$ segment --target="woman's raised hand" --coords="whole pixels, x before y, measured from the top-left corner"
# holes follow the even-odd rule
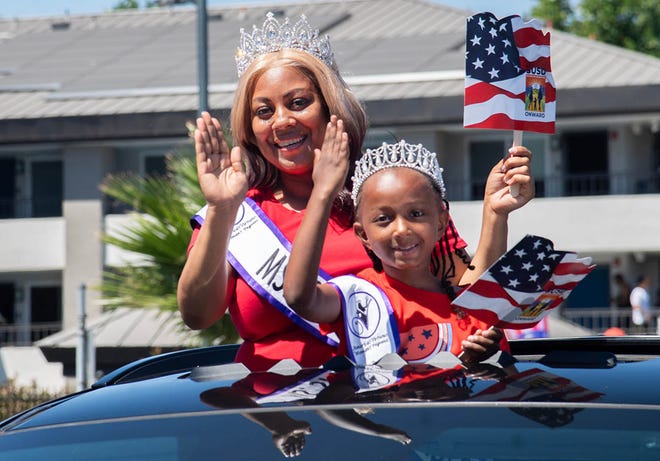
[[[318,191],[322,190],[330,195],[333,199],[344,186],[349,166],[349,160],[348,135],[344,130],[344,125],[342,120],[338,119],[336,115],[332,115],[327,125],[324,140],[321,149],[315,149],[315,159],[312,177],[314,184],[314,189]]]
[[[244,199],[248,186],[247,178],[242,161],[242,153],[240,147],[235,146],[230,152],[220,122],[205,111],[196,121],[196,129],[194,135],[198,178],[203,195],[210,206],[236,206]]]

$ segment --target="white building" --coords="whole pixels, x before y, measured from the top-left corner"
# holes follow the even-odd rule
[[[126,216],[115,214],[98,189],[106,174],[127,171],[146,173],[163,167],[163,155],[189,143],[185,123],[194,119],[198,108],[196,14],[194,6],[174,9],[156,9],[88,15],[0,21],[0,313],[5,317],[12,342],[24,343],[77,323],[80,285],[97,285],[103,269],[117,255],[102,244],[98,236],[110,226],[121,225]],[[552,66],[558,89],[556,135],[525,134],[524,142],[533,152],[538,198],[511,217],[510,244],[529,232],[553,239],[556,247],[592,256],[599,267],[567,303],[574,307],[608,307],[611,274],[621,271],[632,284],[638,274],[651,274],[656,289],[660,278],[660,59],[552,30]],[[418,0],[336,1],[224,7],[208,9],[209,63],[209,106],[222,120],[227,118],[237,78],[233,58],[240,28],[262,23],[267,11],[294,18],[304,12],[312,23],[330,36],[337,60],[347,81],[366,105],[370,119],[369,145],[398,138],[421,142],[436,150],[445,169],[452,216],[471,249],[476,248],[480,218],[481,186],[490,167],[511,143],[511,132],[463,129],[465,23],[468,12]],[[98,315],[97,292],[86,290],[86,301],[91,319]]]

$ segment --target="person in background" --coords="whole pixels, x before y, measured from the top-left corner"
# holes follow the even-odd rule
[[[619,272],[613,276],[614,288],[614,293],[612,299],[613,305],[619,309],[628,309],[628,312],[623,313],[619,317],[621,325],[625,331],[629,331],[631,327],[631,317],[632,313],[630,301],[631,288],[624,278]]]
[[[632,321],[635,326],[635,331],[643,333],[648,333],[652,321],[650,289],[651,282],[650,277],[643,275],[638,278],[637,284],[630,293],[630,302],[632,309]]]
[[[502,330],[493,328],[451,305],[453,293],[450,281],[436,276],[430,267],[435,244],[445,231],[448,223],[448,211],[442,174],[435,155],[420,144],[410,144],[403,141],[368,150],[355,165],[352,195],[355,208],[354,232],[374,262],[374,267],[362,270],[355,276],[342,276],[318,284],[317,274],[333,199],[344,184],[349,169],[348,138],[343,131],[342,121],[333,116],[326,131],[326,143],[317,154],[313,172],[313,187],[306,212],[295,238],[284,280],[284,296],[289,306],[304,318],[337,330],[346,354],[357,364],[373,364],[389,353],[395,352],[408,362],[422,362],[432,359],[437,352],[450,351],[467,363],[485,360],[499,350],[500,342],[508,349]],[[507,172],[506,183],[519,185],[522,191],[529,188],[531,179],[525,165]],[[336,323],[343,318],[343,328]]]
[[[319,366],[336,354],[338,342],[336,336],[324,334],[316,324],[305,321],[288,307],[282,295],[282,280],[290,245],[306,212],[313,187],[312,173],[315,150],[321,149],[331,114],[343,122],[351,162],[360,157],[367,126],[365,110],[340,75],[327,37],[319,37],[303,16],[294,24],[287,19],[279,21],[269,13],[262,28],[255,28],[251,34],[241,31],[241,44],[236,57],[239,79],[230,118],[233,147],[230,151],[219,121],[206,112],[198,119],[194,137],[199,183],[207,204],[194,218],[187,258],[178,283],[177,296],[182,320],[192,329],[208,329],[228,311],[242,341],[236,360],[253,370],[266,370],[283,358],[290,358],[305,366]],[[467,256],[466,247],[448,216],[446,230],[435,245],[433,269],[438,278],[450,280],[453,285],[470,283],[475,274],[486,268],[506,251],[508,211],[531,200],[535,192],[530,187],[515,198],[507,191],[512,169],[529,171],[530,157],[526,149],[518,147],[510,150],[508,156],[493,167],[487,179],[480,239],[472,260]],[[371,266],[371,260],[352,232],[353,210],[348,179],[333,199],[320,262],[325,278],[354,273]]]

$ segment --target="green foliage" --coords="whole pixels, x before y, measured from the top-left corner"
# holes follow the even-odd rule
[[[195,162],[191,154],[167,157],[168,176],[162,177],[150,177],[144,178],[134,174],[126,174],[107,177],[101,186],[102,192],[114,199],[131,207],[131,224],[120,230],[107,232],[103,236],[104,242],[136,254],[138,261],[107,269],[100,287],[103,305],[107,308],[125,307],[138,308],[156,308],[167,311],[178,311],[176,295],[178,278],[185,263],[187,246],[191,235],[189,219],[205,201],[198,186]],[[212,328],[200,332],[198,339],[202,344],[236,342],[238,336],[227,314]]]
[[[568,30],[570,27],[574,20],[574,13],[571,7],[569,0],[540,0],[532,10],[532,17],[544,19],[556,29],[561,30]]]
[[[115,5],[112,9],[115,10],[136,9],[139,8],[139,4],[138,4],[137,0],[122,0]]]
[[[121,0],[111,9],[116,10],[139,9],[140,7],[138,0]],[[161,6],[161,0],[148,0],[144,3],[145,8],[150,8],[157,7]]]
[[[577,6],[577,11],[571,7],[569,2],[565,0],[539,0],[532,11],[534,17],[551,21],[554,28],[597,40],[632,50],[660,57],[660,3],[656,0],[581,0]]]
[[[12,380],[0,387],[0,421],[19,413],[41,403],[54,399],[58,396],[36,387],[36,385],[28,387],[22,386],[17,386]]]

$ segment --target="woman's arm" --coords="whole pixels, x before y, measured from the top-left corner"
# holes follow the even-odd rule
[[[197,120],[197,128],[194,134],[198,177],[200,185],[208,206],[204,224],[201,228],[182,271],[177,288],[177,298],[180,312],[184,321],[190,328],[197,329],[208,328],[224,314],[233,290],[230,284],[230,267],[226,259],[229,240],[237,211],[247,192],[247,178],[243,170],[241,149],[236,146],[230,151],[224,138],[222,128],[218,120],[205,111]]]
[[[341,306],[338,294],[330,285],[317,283],[317,279],[324,239],[334,199],[343,186],[348,169],[348,136],[343,129],[343,122],[333,115],[327,126],[323,145],[321,150],[316,149],[313,176],[314,185],[306,208],[304,217],[294,240],[291,255],[286,269],[283,286],[283,294],[289,306],[303,317],[311,321],[322,323],[331,323],[339,317]]]

